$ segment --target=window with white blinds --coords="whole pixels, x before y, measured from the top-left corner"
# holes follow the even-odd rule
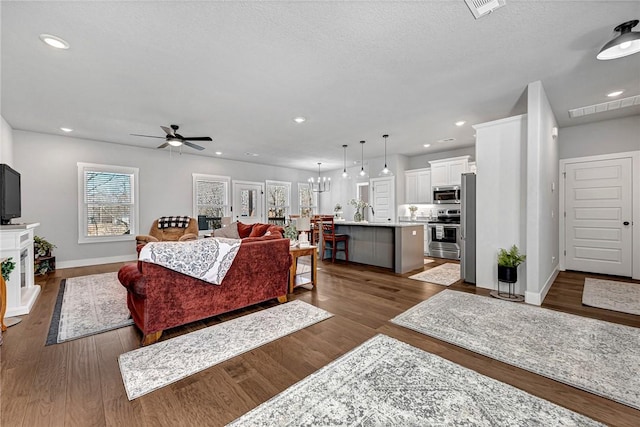
[[[125,167],[84,163],[78,163],[79,225],[79,243],[132,240],[137,233],[138,214],[137,195],[138,169]]]
[[[198,220],[199,230],[210,230],[215,228],[219,228],[222,216],[230,216],[230,198],[229,194],[230,182],[231,177],[201,174],[193,174],[193,209],[194,215]]]

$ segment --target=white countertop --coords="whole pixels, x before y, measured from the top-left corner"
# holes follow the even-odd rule
[[[423,223],[413,222],[388,222],[384,223],[380,222],[366,222],[344,221],[337,221],[333,223],[337,226],[345,225],[354,226],[384,227],[404,227],[423,226]]]

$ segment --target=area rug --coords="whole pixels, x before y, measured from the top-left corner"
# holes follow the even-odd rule
[[[640,410],[640,329],[523,304],[519,304],[461,292],[445,290],[394,318],[391,322],[532,372],[635,408]]]
[[[459,264],[450,263],[446,263],[441,265],[408,277],[411,279],[442,285],[448,286],[460,280],[460,268]]]
[[[589,306],[637,315],[640,315],[640,284],[592,278],[586,277],[585,281],[582,300],[582,304]]]
[[[333,316],[332,314],[309,304],[296,300],[219,324],[128,352],[119,356],[119,364],[128,398],[132,400],[229,359]]]
[[[452,425],[495,426],[550,425],[575,426],[601,426],[598,422],[508,385],[384,335],[377,335],[368,341],[232,422],[229,426],[308,426],[325,425],[390,426],[435,426]]]
[[[80,338],[133,324],[126,302],[127,291],[118,280],[116,272],[62,279],[47,339],[46,345],[49,345]]]

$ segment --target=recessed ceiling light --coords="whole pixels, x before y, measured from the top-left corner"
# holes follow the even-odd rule
[[[218,151],[216,151],[215,154],[218,155],[222,155],[222,152]]]
[[[435,142],[441,143],[448,142],[452,142],[456,140],[455,138],[443,138],[445,139],[441,139]]]
[[[622,94],[624,92],[621,90],[617,90],[619,91],[614,91],[606,95],[609,97],[616,97]]]
[[[47,34],[40,34],[40,38],[43,42],[52,47],[59,49],[69,49],[70,46],[68,42],[63,39],[53,35]]]
[[[245,153],[246,156],[251,156],[256,157],[260,155],[256,153],[246,152]]]
[[[306,118],[301,116],[297,117],[296,116],[293,120],[297,123],[299,124],[305,122],[306,120]]]
[[[463,126],[466,122],[467,121],[457,121],[456,123],[455,121],[455,125],[459,127]]]
[[[64,127],[60,127],[59,129],[64,132],[71,132],[75,129]]]
[[[430,144],[423,144],[424,149],[425,148],[428,148],[432,145]]]

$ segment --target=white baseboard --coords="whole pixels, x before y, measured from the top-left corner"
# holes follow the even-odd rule
[[[79,267],[115,263],[122,262],[137,261],[137,254],[132,254],[130,255],[125,255],[117,256],[86,259],[74,260],[68,261],[56,262],[56,268],[59,269]]]
[[[540,306],[541,305],[549,290],[559,273],[557,265],[541,290],[539,292],[535,292],[525,291],[525,302],[529,304]]]

